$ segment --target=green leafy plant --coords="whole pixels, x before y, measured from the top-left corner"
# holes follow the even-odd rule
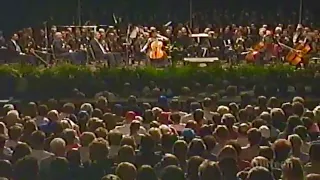
[[[268,89],[268,87],[285,89],[289,86],[301,85],[313,87],[316,87],[317,83],[319,66],[313,66],[308,69],[297,70],[293,67],[288,65],[270,65],[265,67],[250,65],[241,65],[230,67],[224,67],[217,65],[200,68],[192,66],[176,67],[171,67],[164,69],[156,69],[151,67],[127,68],[114,68],[110,69],[106,67],[93,67],[67,64],[63,64],[48,68],[44,68],[31,66],[13,65],[0,65],[0,82],[2,85],[0,92],[0,97],[5,97],[16,96],[21,93],[25,96],[37,98],[48,98],[52,97],[59,98],[65,98],[71,96],[74,89],[78,89],[89,96],[93,96],[97,92],[108,90],[120,95],[124,84],[129,82],[132,91],[139,92],[152,81],[160,88],[173,90],[173,94],[179,94],[182,86],[191,87],[195,82],[200,83],[204,92],[206,84],[214,84],[215,87],[222,87],[226,81],[229,84],[243,87],[250,90],[256,85],[260,85]]]

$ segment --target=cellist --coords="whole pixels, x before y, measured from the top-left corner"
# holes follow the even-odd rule
[[[263,38],[263,40],[262,40],[265,45],[265,47],[263,59],[266,63],[267,62],[271,60],[274,54],[274,48],[275,40],[274,40],[272,31],[268,30],[267,30]]]
[[[168,60],[166,54],[166,53],[163,48],[163,41],[169,41],[169,39],[168,38],[163,36],[158,33],[155,27],[151,27],[150,30],[150,34],[149,38],[147,42],[141,50],[141,52],[145,52],[147,54],[147,58],[151,64],[158,67],[161,66],[161,67],[166,65],[167,63],[168,65]]]
[[[294,36],[293,41],[294,45],[295,44],[294,48],[288,47],[291,51],[287,54],[286,59],[289,63],[297,67],[297,68],[302,67],[306,67],[308,64],[308,54],[311,50],[312,52],[312,41],[311,36],[307,33],[309,32],[305,31],[303,33],[302,27],[298,25],[297,31]]]
[[[303,26],[300,24],[298,24],[296,30],[293,35],[293,40],[292,38],[293,42],[294,47],[295,46],[301,42],[302,41],[304,41],[303,34]]]

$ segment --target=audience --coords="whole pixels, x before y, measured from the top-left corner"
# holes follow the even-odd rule
[[[320,144],[318,139],[312,131],[307,131],[310,124],[309,118],[314,116],[309,113],[318,112],[309,110],[304,105],[304,99],[296,97],[292,103],[283,103],[280,108],[263,97],[258,97],[258,106],[250,106],[242,107],[232,103],[228,106],[220,106],[216,108],[210,98],[205,98],[203,103],[190,103],[190,111],[184,112],[175,103],[175,99],[170,105],[173,109],[164,110],[156,106],[144,105],[144,110],[132,102],[127,112],[117,114],[121,120],[112,125],[114,117],[112,113],[103,115],[102,110],[107,111],[112,108],[109,103],[101,103],[96,107],[89,103],[82,104],[78,110],[74,104],[70,103],[63,105],[61,113],[56,109],[49,110],[47,105],[39,105],[28,109],[41,111],[41,115],[30,111],[28,119],[12,106],[1,123],[0,140],[0,178],[5,179],[30,180],[41,179],[48,180],[59,179],[84,180],[88,179],[99,180],[204,180],[280,180],[318,180],[320,175]],[[142,116],[136,114],[137,110],[142,110]],[[187,123],[182,122],[188,118]],[[316,122],[311,125],[318,126]]]

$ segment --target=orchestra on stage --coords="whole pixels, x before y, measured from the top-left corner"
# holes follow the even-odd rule
[[[69,63],[82,65],[89,64],[100,63],[110,67],[127,66],[133,64],[143,64],[158,67],[165,67],[170,65],[176,61],[183,61],[184,58],[189,57],[201,59],[204,58],[214,57],[220,60],[233,64],[245,62],[260,65],[271,63],[289,63],[298,67],[306,67],[312,58],[319,59],[320,41],[319,30],[306,27],[300,24],[296,25],[290,25],[284,26],[282,23],[275,27],[270,27],[266,25],[259,26],[252,24],[248,26],[242,26],[232,25],[224,27],[220,27],[208,26],[203,28],[197,27],[191,28],[185,24],[175,24],[169,22],[163,25],[155,27],[150,27],[130,24],[126,26],[53,26],[49,29],[46,27],[42,29],[30,28],[26,28],[15,33],[8,38],[4,39],[1,31],[0,34],[0,63],[19,63],[48,66],[60,63]]]

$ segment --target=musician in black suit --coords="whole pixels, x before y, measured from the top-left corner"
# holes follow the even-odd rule
[[[8,52],[9,53],[8,56],[9,62],[7,63],[12,63],[16,62],[16,60],[20,61],[20,63],[27,63],[36,64],[36,59],[34,56],[25,54],[22,50],[21,46],[18,43],[19,38],[18,34],[13,34],[10,40],[7,44]]]
[[[56,32],[55,35],[54,39],[52,43],[52,47],[54,52],[54,55],[59,58],[70,58],[70,54],[68,49],[65,46],[62,38],[62,34],[60,32]]]
[[[81,51],[72,51],[71,49],[67,48],[67,46],[63,40],[62,37],[62,33],[60,32],[56,32],[55,35],[52,45],[54,55],[58,58],[67,60],[71,62],[73,64],[85,64],[86,62],[86,56],[85,52]]]
[[[108,52],[107,51],[100,42],[101,34],[99,32],[95,32],[95,36],[94,37],[91,41],[90,44],[93,51],[94,55],[97,60],[106,60],[109,66],[109,67],[117,65],[116,64],[115,59],[112,53]]]
[[[18,43],[19,37],[17,34],[13,34],[13,35],[7,45],[8,50],[13,51],[11,52],[23,53],[22,50],[22,49]]]

